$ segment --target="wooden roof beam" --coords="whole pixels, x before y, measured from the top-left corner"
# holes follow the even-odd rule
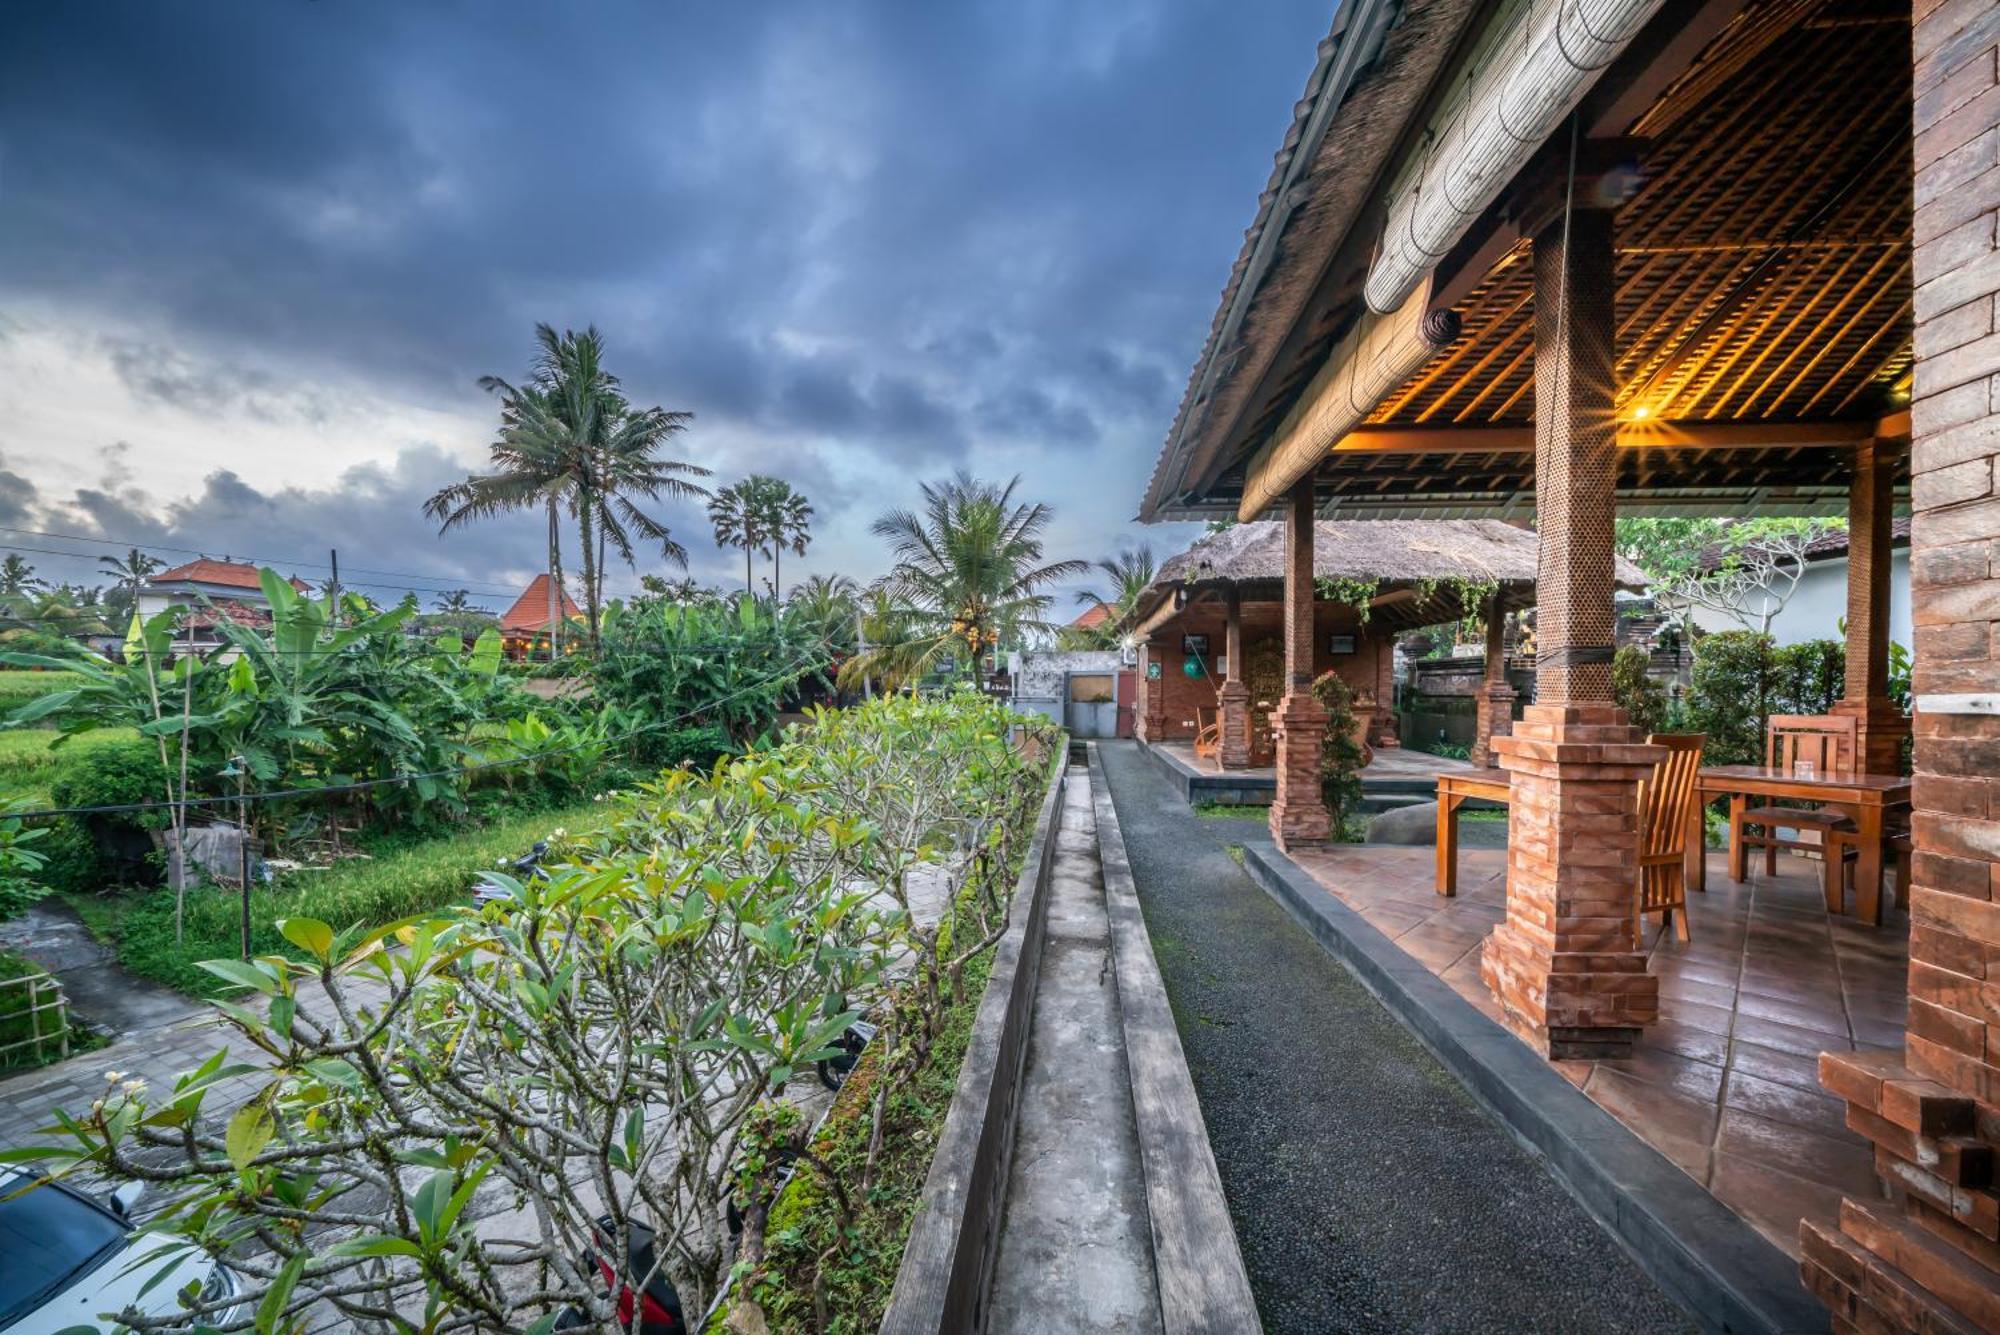
[[[1884,423],[1863,419],[1846,420],[1782,422],[1633,421],[1619,424],[1616,443],[1622,448],[1730,449],[1809,448],[1847,448],[1881,436]],[[1442,454],[1534,452],[1533,426],[1445,427],[1365,426],[1350,431],[1332,446],[1331,454]]]

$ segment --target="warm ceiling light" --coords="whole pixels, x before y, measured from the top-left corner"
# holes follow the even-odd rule
[[[1648,406],[1641,405],[1634,408],[1632,415],[1635,420],[1643,420],[1650,416],[1651,410]]]

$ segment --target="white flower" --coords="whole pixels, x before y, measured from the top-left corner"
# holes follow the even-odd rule
[[[116,1070],[107,1070],[104,1074],[105,1082],[110,1085],[116,1085],[125,1078],[124,1073]]]

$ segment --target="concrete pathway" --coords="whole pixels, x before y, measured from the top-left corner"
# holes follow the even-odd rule
[[[1161,1330],[1143,1175],[1139,1156],[1088,770],[1071,768],[1058,840],[1047,929],[1002,1231],[989,1302],[994,1332],[1153,1332]]]
[[[1688,1320],[1536,1159],[1487,1116],[1416,1040],[1249,878],[1228,851],[1239,820],[1195,817],[1155,761],[1128,742],[1098,746],[1149,928],[1266,1331],[1663,1331],[1690,1328]]]
[[[0,925],[0,946],[26,957],[54,976],[61,984],[77,1021],[115,1037],[157,1029],[205,1012],[203,1004],[129,972],[117,962],[115,950],[96,939],[68,903],[50,897],[35,904],[18,917]]]

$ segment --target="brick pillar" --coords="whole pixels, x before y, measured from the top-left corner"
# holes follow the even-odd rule
[[[1313,572],[1315,520],[1311,477],[1293,486],[1286,503],[1284,636],[1287,684],[1285,694],[1271,716],[1276,772],[1276,794],[1268,817],[1273,836],[1282,849],[1325,841],[1331,833],[1331,817],[1321,795],[1321,763],[1328,714],[1309,691],[1313,679],[1315,590]]]
[[[1910,735],[1909,721],[1887,700],[1893,480],[1891,453],[1885,442],[1869,442],[1856,448],[1850,493],[1845,692],[1833,712],[1857,718],[1857,764],[1872,773],[1900,773],[1903,741]]]
[[[1471,764],[1483,768],[1497,763],[1497,754],[1489,748],[1492,740],[1509,735],[1512,729],[1512,710],[1517,695],[1505,678],[1505,613],[1497,591],[1489,601],[1485,614],[1486,628],[1484,677],[1476,695],[1476,733],[1470,756]]]
[[[2000,1197],[1992,1164],[2000,1145],[2000,717],[1991,712],[2000,686],[2000,413],[2000,344],[1994,319],[2000,264],[1993,240],[2000,213],[2000,167],[1991,166],[1991,143],[2000,132],[2000,97],[1995,78],[2000,9],[1917,0],[1914,34],[1915,349],[1912,453],[1915,771],[1908,1025],[1904,1051],[1821,1055],[1820,1080],[1849,1103],[1847,1124],[1871,1140],[1888,1199],[1844,1200],[1837,1230],[1804,1224],[1802,1276],[1835,1315],[1836,1329],[2000,1329]]]
[[[1490,744],[1511,776],[1507,916],[1483,944],[1480,972],[1518,1032],[1551,1058],[1622,1055],[1658,1012],[1657,980],[1646,972],[1636,912],[1637,783],[1660,757],[1611,702],[1615,411],[1612,225],[1608,213],[1579,211],[1534,237],[1538,586],[1537,701],[1508,735]]]
[[[1227,771],[1250,768],[1252,745],[1249,689],[1243,678],[1240,592],[1233,582],[1227,589],[1225,635],[1226,678],[1218,692],[1220,713],[1219,766]]]

